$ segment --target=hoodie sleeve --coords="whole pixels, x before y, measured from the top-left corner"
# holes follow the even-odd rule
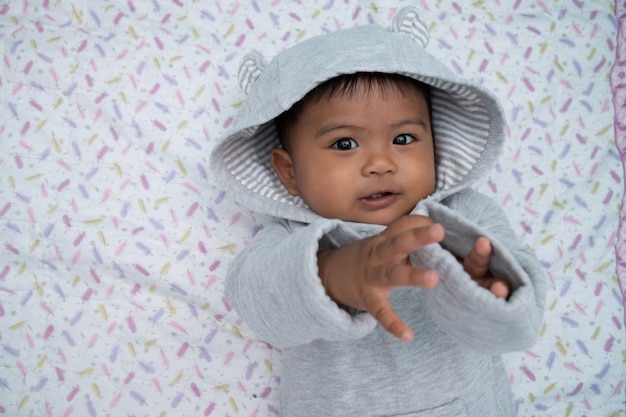
[[[327,296],[320,280],[317,267],[317,254],[321,238],[339,225],[337,221],[321,220],[305,226],[291,222],[277,220],[269,223],[233,261],[227,274],[225,292],[226,299],[260,338],[280,348],[305,344],[317,339],[336,341],[362,338],[375,327],[376,321],[368,314],[349,315]]]
[[[535,343],[542,326],[546,286],[544,273],[535,255],[519,243],[502,209],[491,199],[473,190],[466,190],[439,203],[428,203],[428,215],[446,228],[446,236],[441,245],[448,250],[443,254],[430,248],[419,251],[411,258],[414,264],[427,264],[440,272],[440,283],[436,288],[423,291],[425,303],[435,322],[452,337],[469,348],[485,353],[498,354],[526,349]],[[508,300],[499,299],[475,283],[463,269],[454,256],[465,257],[473,247],[475,240],[482,235],[490,239],[493,248],[490,269],[494,275],[508,280],[512,287],[512,292]]]

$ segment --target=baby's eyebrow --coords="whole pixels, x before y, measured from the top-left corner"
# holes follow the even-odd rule
[[[335,130],[346,129],[362,129],[357,126],[344,123],[331,123],[326,125],[325,125],[318,129],[315,135],[316,138],[324,135]]]
[[[403,126],[412,125],[417,125],[423,128],[424,129],[428,129],[428,127],[427,123],[420,118],[417,118],[413,119],[408,119],[400,121],[399,122],[392,125],[391,126],[391,127],[396,128],[405,127]]]

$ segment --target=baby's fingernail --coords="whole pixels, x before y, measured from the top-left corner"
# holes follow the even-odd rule
[[[401,334],[400,338],[402,341],[407,342],[411,341],[413,339],[413,335],[411,331],[410,330],[406,330]]]

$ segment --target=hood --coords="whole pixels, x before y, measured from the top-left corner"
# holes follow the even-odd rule
[[[431,87],[432,128],[435,147],[437,184],[433,198],[439,200],[470,185],[487,174],[493,167],[503,145],[505,124],[503,112],[495,96],[482,87],[459,77],[425,50],[428,40],[428,29],[415,7],[405,7],[397,13],[390,29],[375,24],[342,30],[310,38],[280,53],[268,64],[259,53],[254,52],[244,57],[238,75],[240,84],[247,96],[227,134],[215,146],[211,155],[211,167],[219,184],[232,193],[240,203],[256,212],[308,223],[318,218],[299,197],[289,196],[270,164],[270,152],[280,145],[273,119],[289,108],[319,84],[338,75],[360,72],[396,73],[419,80]]]

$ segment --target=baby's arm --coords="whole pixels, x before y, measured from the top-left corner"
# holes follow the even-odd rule
[[[386,330],[403,341],[411,341],[414,335],[410,327],[396,314],[388,300],[394,287],[404,286],[434,287],[438,282],[438,275],[436,271],[420,269],[410,265],[408,254],[428,244],[440,242],[444,236],[444,231],[441,225],[433,224],[432,220],[419,216],[405,216],[396,221],[381,233],[338,248],[318,252],[318,265],[320,277],[328,295],[338,304],[369,312]]]

